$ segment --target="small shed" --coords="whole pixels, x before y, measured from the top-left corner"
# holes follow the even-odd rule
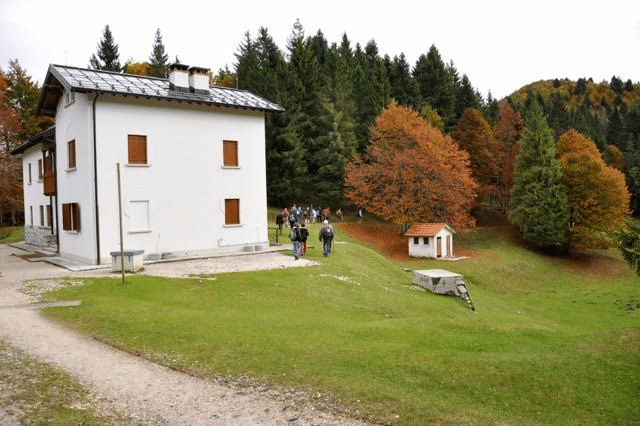
[[[455,232],[450,226],[444,223],[417,223],[412,225],[405,234],[408,240],[408,247],[409,255],[413,257],[448,258],[453,257],[453,235]]]

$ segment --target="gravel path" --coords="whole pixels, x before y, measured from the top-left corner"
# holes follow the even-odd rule
[[[26,254],[20,250],[6,245],[0,245],[0,338],[41,360],[59,367],[75,377],[95,394],[98,400],[126,416],[135,425],[364,425],[368,423],[319,410],[305,394],[258,387],[238,387],[214,380],[204,380],[174,371],[125,353],[86,337],[77,334],[44,319],[31,303],[35,302],[34,298],[18,292],[27,280],[42,279],[44,283],[55,283],[55,277],[113,275],[105,269],[85,272],[73,272],[41,262],[28,262],[12,254]],[[263,253],[227,258],[187,261],[145,265],[145,273],[172,277],[233,271],[306,266],[312,263],[304,259],[297,260],[279,253]]]

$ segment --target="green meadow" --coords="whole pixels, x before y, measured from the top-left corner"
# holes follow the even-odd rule
[[[333,254],[326,259],[316,239],[318,225],[311,225],[311,245],[308,256],[316,266],[176,279],[130,274],[122,285],[120,277],[86,280],[86,285],[65,287],[46,296],[61,300],[83,300],[80,307],[47,309],[47,315],[110,345],[198,377],[229,377],[233,380],[301,390],[343,408],[349,414],[382,423],[402,425],[448,424],[555,425],[636,425],[640,423],[640,282],[615,251],[590,251],[563,257],[548,256],[524,247],[510,234],[481,228],[456,236],[455,244],[465,248],[471,258],[454,262],[427,260],[391,260],[372,247],[350,238],[344,228],[356,224],[339,224]],[[412,286],[412,270],[438,268],[463,274],[477,311],[471,311],[462,299],[430,293]]]

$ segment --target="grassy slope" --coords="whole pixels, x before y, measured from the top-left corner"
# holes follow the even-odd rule
[[[319,243],[308,255],[321,266],[282,270],[218,275],[215,280],[193,278],[177,280],[131,275],[124,286],[117,279],[92,280],[90,286],[66,288],[54,295],[59,299],[83,299],[81,307],[50,310],[49,314],[116,346],[170,366],[199,375],[248,375],[273,384],[313,388],[375,419],[396,424],[637,424],[640,420],[640,284],[613,254],[616,267],[605,276],[581,271],[574,260],[547,257],[518,246],[509,239],[480,229],[460,238],[476,254],[469,260],[447,263],[426,260],[393,261],[356,242],[339,229],[337,240],[350,242],[336,245],[332,256],[323,259]],[[470,312],[463,300],[412,289],[410,269],[444,268],[464,274],[478,313]],[[311,227],[312,243],[318,228]]]

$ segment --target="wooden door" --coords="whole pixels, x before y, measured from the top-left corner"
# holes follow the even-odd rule
[[[438,257],[442,257],[442,239],[441,237],[437,237],[436,240],[436,249],[437,251],[436,256]]]

